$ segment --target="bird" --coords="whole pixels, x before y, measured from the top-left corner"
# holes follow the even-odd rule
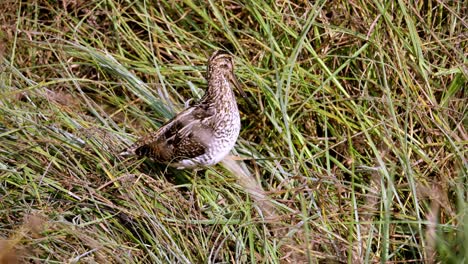
[[[156,162],[180,169],[196,168],[215,165],[223,159],[233,148],[239,135],[241,127],[241,120],[233,87],[237,88],[243,97],[247,97],[234,73],[234,58],[223,50],[216,50],[208,59],[206,76],[207,82],[207,89],[201,100],[189,106],[186,103],[186,108],[164,124],[156,131],[144,136],[130,147],[125,153],[130,153],[140,157],[146,157]]]

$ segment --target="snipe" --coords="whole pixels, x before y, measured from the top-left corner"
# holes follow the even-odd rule
[[[208,88],[201,100],[193,105],[185,109],[154,132],[144,137],[134,144],[126,153],[133,153],[139,156],[145,156],[157,162],[167,164],[180,169],[214,165],[223,159],[233,148],[238,137],[241,125],[239,113],[234,93],[232,88],[233,84],[245,98],[245,95],[236,78],[233,71],[234,65],[232,57],[223,51],[215,51],[208,60],[207,73]]]

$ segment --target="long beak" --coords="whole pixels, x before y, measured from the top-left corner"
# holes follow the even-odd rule
[[[234,74],[230,74],[230,77],[229,78],[233,85],[238,89],[240,93],[243,98],[247,98],[247,94],[245,93],[241,87],[241,86]]]

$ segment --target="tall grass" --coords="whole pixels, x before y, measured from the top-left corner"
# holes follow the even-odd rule
[[[0,262],[144,263],[296,263],[303,262],[350,263],[391,262],[466,263],[467,157],[467,8],[462,1],[225,1],[20,1],[10,0],[0,5]],[[250,97],[237,100],[242,114],[242,130],[234,154],[250,178],[242,182],[227,164],[197,171],[179,171],[136,158],[123,158],[117,154],[140,136],[155,130],[165,121],[181,110],[188,99],[200,97],[206,87],[205,72],[206,57],[215,49],[224,49],[235,55],[237,75]],[[275,213],[264,216],[266,206],[252,193],[263,187],[261,197],[267,196]]]

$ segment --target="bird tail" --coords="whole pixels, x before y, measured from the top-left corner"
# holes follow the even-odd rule
[[[123,151],[119,153],[119,156],[125,157],[134,156],[136,155],[136,151],[137,147],[136,145],[133,145],[129,147]]]

